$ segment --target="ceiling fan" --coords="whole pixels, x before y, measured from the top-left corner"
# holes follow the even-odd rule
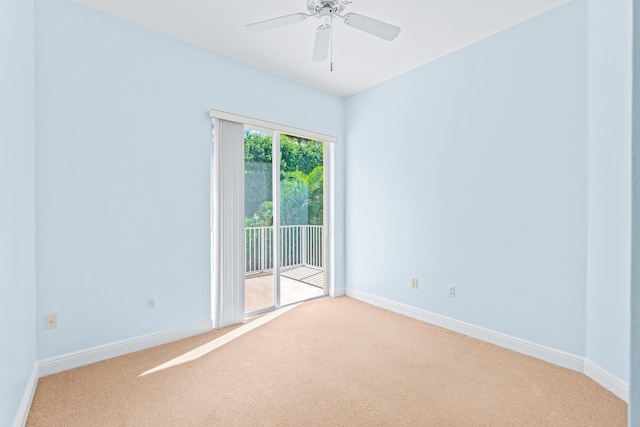
[[[317,27],[312,60],[316,62],[327,60],[331,35],[333,17],[341,18],[345,24],[388,41],[394,40],[400,32],[401,28],[363,15],[352,13],[342,14],[346,6],[350,5],[356,0],[307,0],[307,7],[308,13],[296,13],[266,20],[246,25],[245,29],[252,33],[258,33],[305,20],[311,17],[318,18],[323,22]]]

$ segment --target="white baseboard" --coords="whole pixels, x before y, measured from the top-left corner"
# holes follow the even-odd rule
[[[42,360],[38,362],[40,378],[42,377],[94,363],[111,358],[120,356],[193,336],[211,331],[213,328],[212,320],[206,320],[197,323],[173,329],[132,338],[103,345]]]
[[[629,402],[629,384],[588,359],[555,349],[521,339],[403,304],[362,291],[342,287],[333,289],[331,296],[336,297],[345,295],[376,306],[487,342],[570,369],[583,373],[626,402]],[[111,358],[175,341],[211,331],[213,327],[212,321],[208,320],[182,327],[120,341],[39,361],[34,367],[13,426],[20,427],[25,425],[39,378],[94,363]]]
[[[33,368],[22,398],[15,420],[13,424],[14,427],[25,427],[29,413],[38,382],[39,374],[39,370],[38,365],[39,364],[35,363]]]
[[[582,357],[559,350],[471,324],[400,303],[365,292],[353,289],[347,288],[346,295],[355,299],[410,317],[502,347],[566,368],[583,373],[628,403],[629,389],[628,384],[608,372],[594,363],[586,360]]]
[[[594,362],[588,359],[584,360],[584,373],[593,380],[608,390],[627,403],[629,402],[629,384],[603,368]]]

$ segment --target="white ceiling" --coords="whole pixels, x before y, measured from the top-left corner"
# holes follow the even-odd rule
[[[315,88],[343,97],[347,97],[399,75],[570,1],[564,0],[360,0],[347,7],[345,12],[353,12],[381,20],[402,28],[400,35],[391,43],[346,26],[339,20],[333,24],[333,55],[334,71],[330,71],[329,62],[313,63],[311,57],[318,20],[312,19],[258,34],[251,34],[243,29],[246,24],[295,13],[307,12],[305,0],[74,0],[78,3],[210,50],[250,65]]]

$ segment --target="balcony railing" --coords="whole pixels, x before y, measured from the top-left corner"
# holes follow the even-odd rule
[[[323,268],[323,227],[315,225],[280,226],[280,261],[281,267],[298,266],[310,266]],[[273,227],[250,227],[245,229],[245,273],[254,273],[273,269]]]

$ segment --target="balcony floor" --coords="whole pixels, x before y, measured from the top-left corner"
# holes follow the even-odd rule
[[[320,288],[324,287],[324,275],[323,270],[316,267],[302,266],[297,266],[297,267],[282,269],[281,276],[310,285]]]
[[[281,271],[280,285],[281,289],[281,305],[284,305],[324,295],[324,285],[323,271],[312,267],[299,266]],[[247,275],[245,279],[245,312],[249,313],[274,306],[273,279],[273,274],[268,273],[257,275]]]

